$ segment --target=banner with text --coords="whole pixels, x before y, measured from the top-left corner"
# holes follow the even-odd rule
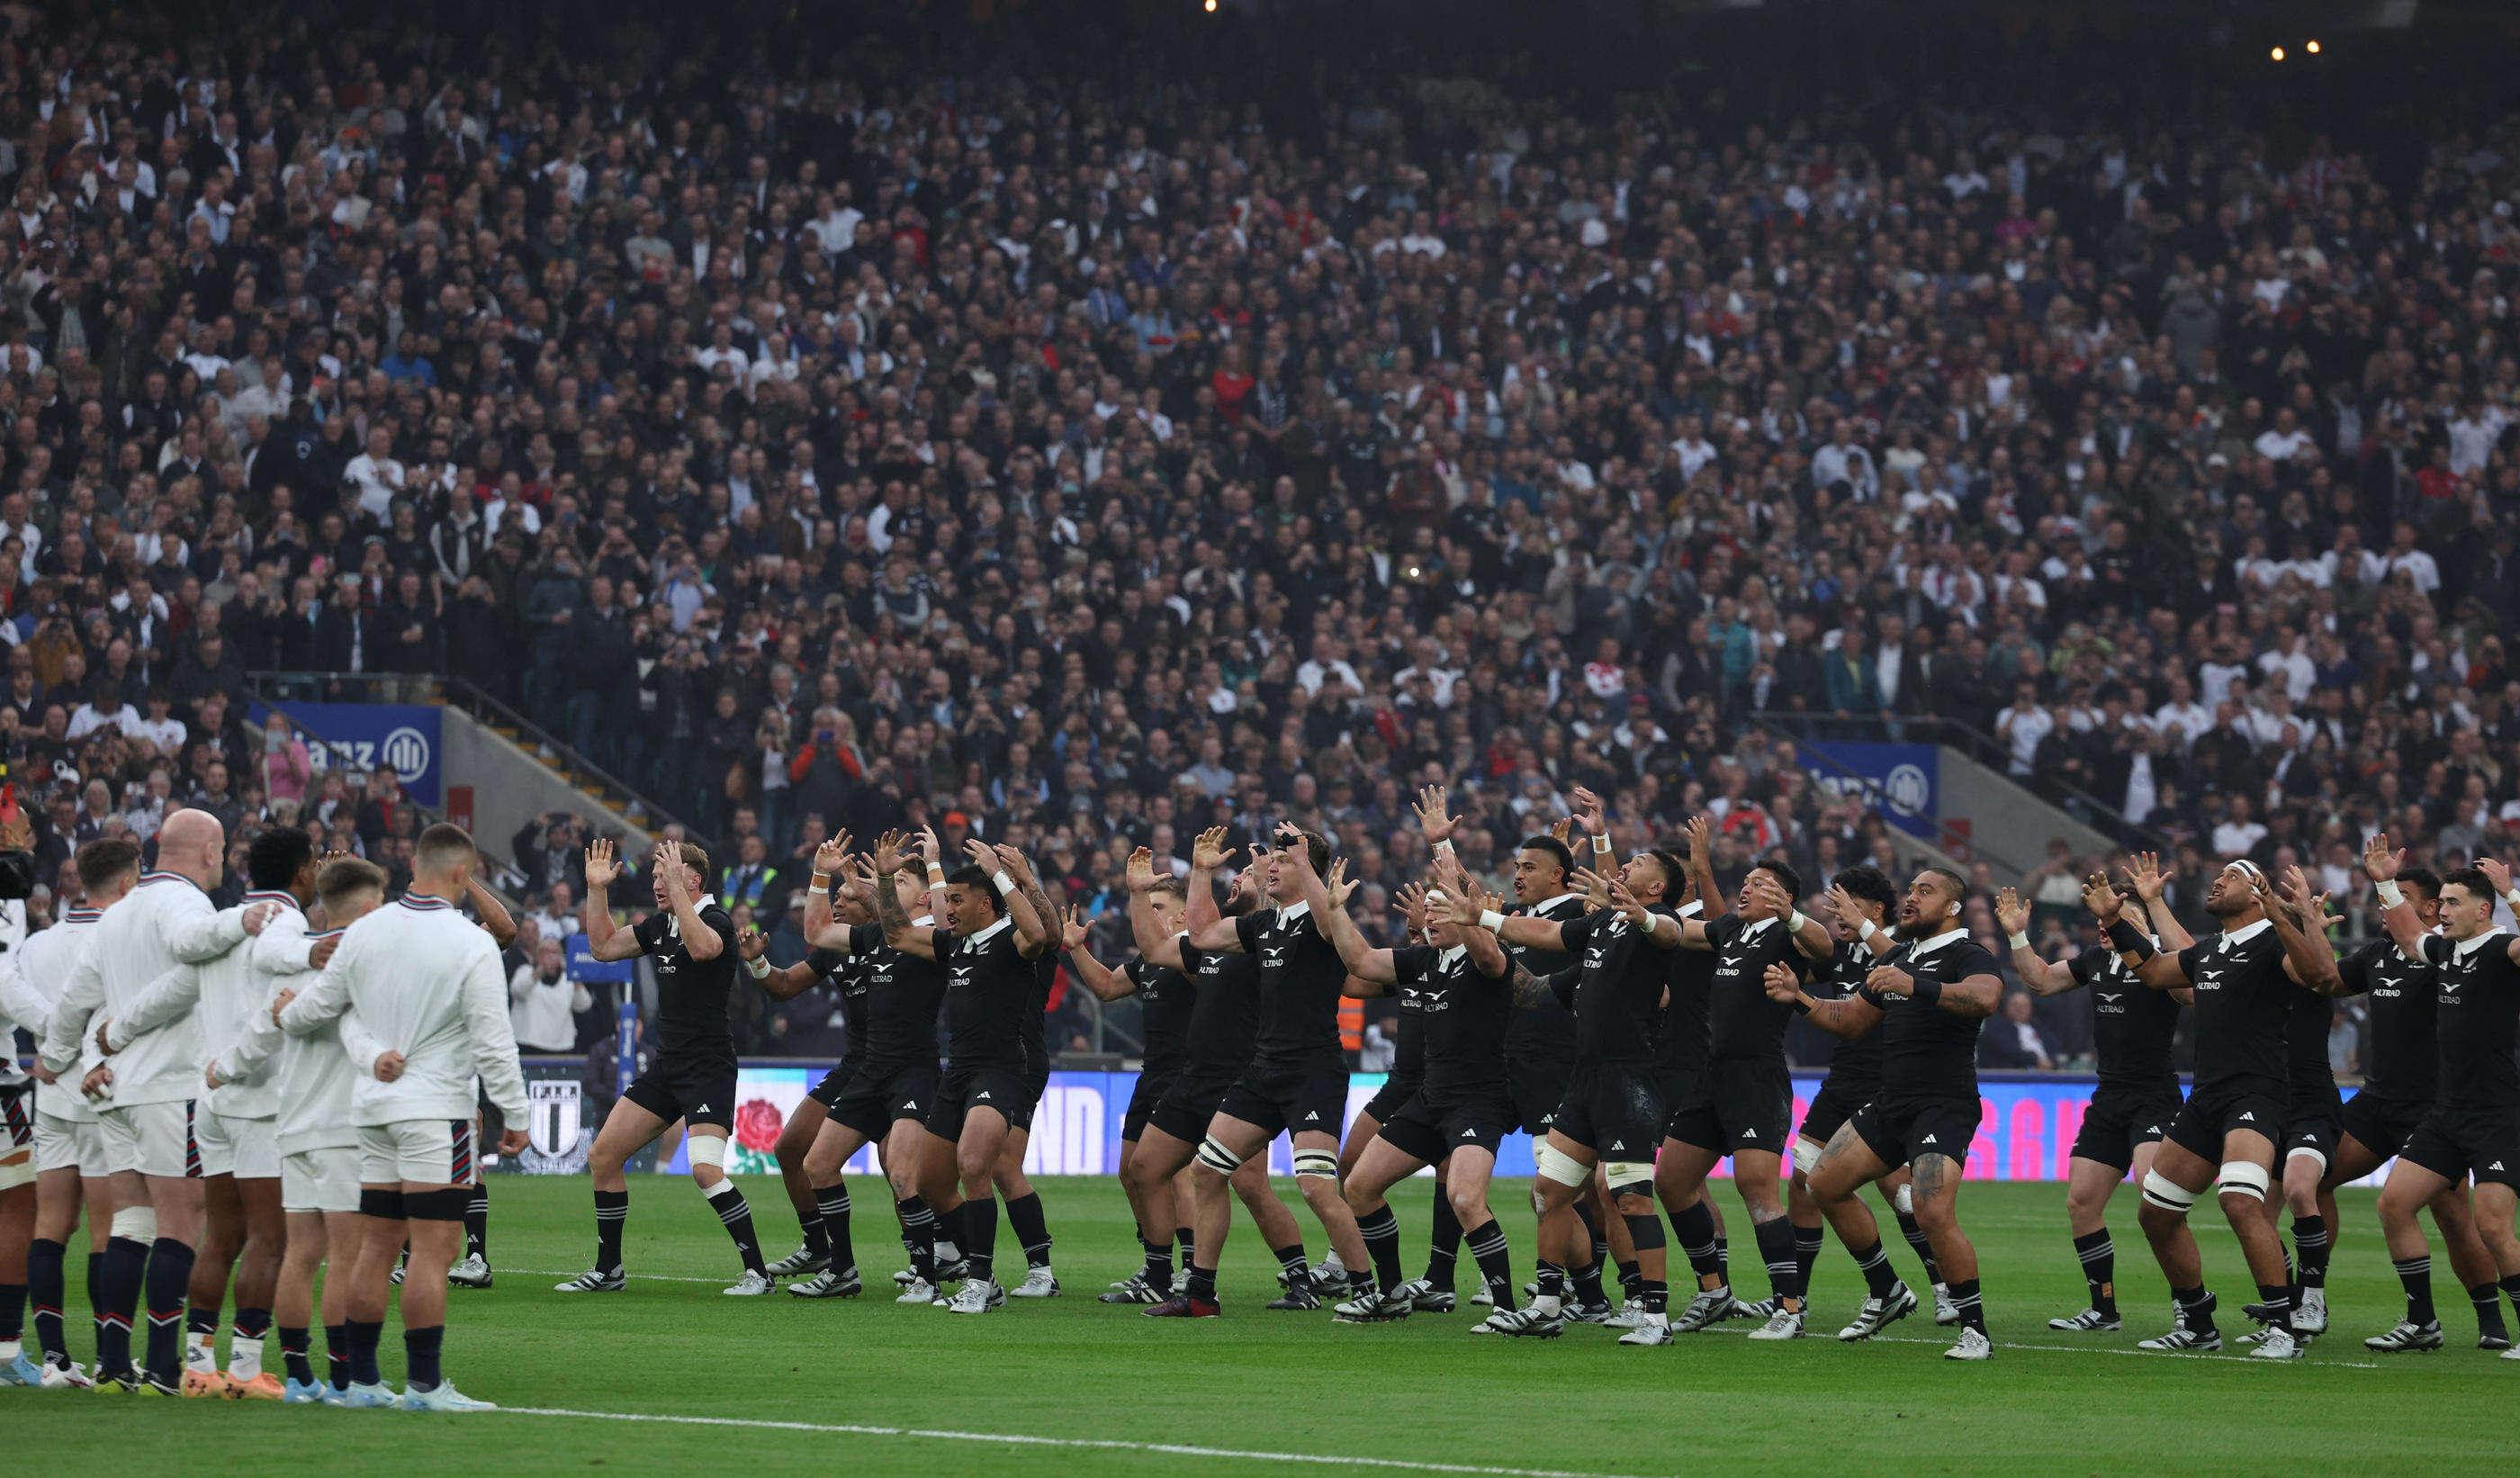
[[[415,803],[433,810],[442,803],[441,744],[442,713],[435,705],[306,702],[289,701],[274,705],[314,739],[309,742],[311,764],[319,771],[338,766],[357,773],[391,768]],[[264,705],[254,704],[248,720],[258,725],[263,721]]]
[[[1858,794],[1893,826],[1916,837],[1931,839],[1937,834],[1939,751],[1935,745],[1862,741],[1821,741],[1805,745],[1826,763],[1811,772],[1814,782],[1835,795]]]

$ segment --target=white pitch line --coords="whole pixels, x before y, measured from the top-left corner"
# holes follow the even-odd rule
[[[2060,1345],[1996,1341],[1997,1348],[2086,1355],[2103,1355],[2151,1359],[2237,1362],[2255,1365],[2276,1364],[2251,1356],[2211,1353],[2155,1352],[2092,1345]],[[634,1280],[663,1280],[696,1283],[723,1283],[725,1278],[656,1275],[625,1275]],[[1868,1343],[1948,1344],[1943,1338],[1874,1335]],[[2369,1369],[2383,1368],[2381,1363],[2315,1359],[2305,1362],[2334,1367]],[[554,1270],[512,1270],[528,1276],[565,1276]],[[1703,1332],[1745,1334],[1750,1330],[1727,1327]],[[1502,1473],[1515,1470],[1480,1468],[1459,1470]],[[1285,1460],[1313,1460],[1306,1458],[1289,1458]]]
[[[1209,1458],[1389,1469],[1496,1478],[1619,1478],[1619,1476],[1494,1465],[1450,1463],[1367,1456],[1238,1450],[1188,1445],[1106,1439],[1084,1439],[836,1423],[823,1423],[676,1414],[609,1412],[560,1409],[502,1407],[500,1412],[511,1414],[906,1438],[973,1443],[1129,1452]]]

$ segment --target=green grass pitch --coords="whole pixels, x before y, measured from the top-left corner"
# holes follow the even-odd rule
[[[973,1319],[889,1302],[901,1251],[878,1186],[863,1183],[854,1231],[868,1294],[848,1301],[721,1297],[736,1261],[716,1222],[685,1180],[634,1179],[624,1295],[554,1295],[550,1284],[584,1268],[593,1240],[585,1180],[500,1178],[492,1183],[492,1291],[452,1290],[447,1367],[464,1391],[516,1410],[469,1417],[0,1389],[0,1422],[28,1470],[88,1474],[269,1474],[278,1463],[308,1471],[437,1475],[892,1473],[954,1475],[1195,1473],[1232,1476],[1320,1468],[1656,1476],[1754,1464],[1763,1475],[1840,1472],[2182,1474],[2511,1469],[2520,1366],[2475,1350],[2469,1306],[2442,1264],[2435,1282],[2451,1349],[2383,1360],[2361,1349],[2401,1308],[2366,1192],[2349,1191],[2330,1293],[2334,1331],[2301,1364],[2139,1354],[2135,1342],[2166,1326],[2170,1304],[2136,1228],[2132,1188],[2113,1206],[2128,1331],[2090,1339],[2050,1332],[2045,1321],[2086,1302],[2064,1225],[2062,1186],[1971,1183],[1961,1202],[1981,1254],[1997,1358],[1983,1366],[1947,1363],[1928,1318],[1896,1326],[1897,1341],[1846,1347],[1827,1337],[1860,1301],[1861,1278],[1832,1239],[1815,1276],[1817,1337],[1778,1347],[1745,1342],[1746,1321],[1657,1349],[1619,1349],[1612,1331],[1577,1326],[1553,1343],[1471,1338],[1469,1313],[1339,1327],[1325,1314],[1269,1314],[1271,1263],[1244,1221],[1227,1250],[1221,1321],[1158,1323],[1094,1298],[1139,1260],[1125,1203],[1112,1180],[1040,1180],[1066,1295]],[[2228,1232],[2198,1218],[2228,1337],[2249,1293]],[[795,1226],[775,1180],[744,1181],[770,1257],[794,1245]],[[1423,1260],[1429,1183],[1416,1180],[1397,1198],[1411,1272]],[[1764,1293],[1739,1204],[1721,1188],[1745,1291]],[[1525,1185],[1499,1183],[1520,1268],[1530,1262]],[[68,1304],[74,1357],[90,1354],[78,1255]],[[387,1323],[384,1368],[400,1384],[398,1326]],[[1893,1259],[1912,1281],[1918,1271],[1893,1232]]]

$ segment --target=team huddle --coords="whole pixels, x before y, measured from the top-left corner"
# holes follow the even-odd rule
[[[1889,1257],[1866,1189],[1895,1216],[1956,1361],[1991,1357],[1977,1259],[1958,1206],[1980,1112],[1977,1036],[2004,996],[1997,960],[1962,925],[1966,881],[1930,866],[1900,886],[1868,865],[1837,872],[1815,919],[1791,868],[1763,861],[1727,896],[1700,819],[1681,845],[1617,858],[1598,800],[1514,851],[1508,899],[1489,892],[1455,858],[1445,791],[1428,786],[1418,808],[1433,870],[1400,896],[1404,942],[1375,947],[1348,912],[1357,887],[1323,838],[1286,825],[1237,867],[1223,828],[1201,834],[1179,877],[1141,849],[1126,867],[1135,962],[1107,967],[1014,848],[972,840],[950,873],[931,831],[820,849],[808,895],[811,952],[786,967],[700,890],[707,858],[682,842],[655,851],[650,914],[621,929],[607,902],[620,867],[608,841],[588,849],[583,925],[595,959],[651,958],[656,981],[652,1061],[611,1109],[591,1149],[596,1260],[559,1292],[622,1292],[629,1159],[680,1122],[692,1176],[742,1262],[729,1295],[862,1293],[843,1166],[874,1145],[906,1251],[896,1300],[973,1316],[1062,1292],[1023,1154],[1049,1074],[1045,1012],[1061,963],[1098,999],[1141,998],[1146,1043],[1119,1167],[1146,1259],[1100,1297],[1161,1319],[1218,1318],[1217,1276],[1238,1198],[1280,1267],[1276,1310],[1322,1309],[1352,1324],[1484,1307],[1473,1334],[1549,1339],[1581,1322],[1652,1346],[1745,1317],[1753,1341],[1803,1337],[1827,1231],[1866,1284],[1839,1340],[1863,1341],[1929,1305]],[[246,902],[216,910],[225,840],[214,817],[170,816],[150,873],[128,842],[91,841],[75,859],[84,898],[0,970],[0,1011],[41,1043],[34,1074],[0,1080],[0,1384],[474,1411],[441,1367],[448,1286],[488,1286],[477,1102],[521,1122],[523,1091],[498,960],[511,926],[464,831],[440,825],[421,835],[410,891],[387,906],[383,872],[278,829],[251,843]],[[2339,958],[2306,878],[2228,864],[2202,900],[2220,932],[2191,938],[2149,856],[2084,890],[2104,943],[2058,963],[2035,952],[2011,889],[1996,900],[2017,976],[2033,993],[2092,992],[2099,1083],[2072,1148],[2067,1220],[2091,1300],[2048,1326],[2086,1334],[2123,1327],[2106,1204],[2129,1178],[2176,1312],[2149,1351],[2215,1351],[2223,1340],[2188,1212],[2211,1187],[2249,1266],[2253,1355],[2292,1359],[2324,1330],[2338,1187],[2394,1160],[2377,1207],[2407,1314],[2363,1344],[2380,1353],[2442,1348],[2421,1212],[2430,1210],[2488,1349],[2516,1359],[2499,1298],[2519,1303],[2520,939],[2492,920],[2520,891],[2494,861],[2436,876],[2372,836],[2364,859],[2389,933]],[[776,1000],[828,982],[846,1003],[852,1050],[788,1120],[776,1153],[803,1242],[769,1264],[726,1163],[738,1083],[729,1010],[739,968]],[[1397,1054],[1384,1088],[1349,1122],[1341,998],[1396,996]],[[1490,1189],[1500,1142],[1518,1130],[1536,1138],[1532,1282],[1519,1285]],[[2371,1057],[2362,1090],[2343,1100],[2324,1051],[2336,998],[2369,995]],[[1737,1296],[1711,1175],[1727,1159],[1768,1280],[1765,1299]],[[94,1367],[70,1360],[62,1315],[67,1243],[86,1216]],[[1389,1189],[1430,1166],[1439,1184],[1423,1273],[1409,1276]],[[1841,1041],[1799,1126],[1783,1041],[1796,1014]],[[1329,1250],[1317,1264],[1264,1170],[1279,1134]],[[406,1389],[386,1386],[377,1357],[392,1284],[400,1282]],[[2193,1086],[2182,1096],[2171,1047],[2184,1008],[2193,1008]],[[1692,1283],[1673,1310],[1666,1215]],[[1000,1203],[1025,1271],[1000,1276]],[[235,1316],[224,1368],[212,1351],[231,1282]],[[1477,1274],[1464,1300],[1455,1271],[1465,1246]],[[261,1367],[276,1329],[285,1373]]]

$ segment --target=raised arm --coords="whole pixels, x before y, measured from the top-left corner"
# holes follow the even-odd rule
[[[1513,965],[1494,933],[1483,928],[1470,927],[1462,930],[1462,944],[1473,966],[1479,973],[1492,979],[1506,978]],[[1501,913],[1502,897],[1488,893],[1457,870],[1453,879],[1453,886],[1475,890],[1474,899],[1483,917],[1490,912]],[[1424,905],[1421,893],[1420,904],[1421,918]]]
[[[1581,965],[1572,965],[1545,976],[1536,976],[1517,963],[1512,968],[1510,975],[1512,1001],[1515,1008],[1525,1009],[1568,1009],[1567,996],[1571,994],[1580,974]]]
[[[2412,904],[2406,899],[2396,879],[2407,859],[2404,852],[2391,850],[2386,832],[2374,832],[2366,841],[2363,863],[2366,873],[2373,881],[2376,894],[2383,905],[2382,923],[2398,950],[2410,960],[2423,960],[2424,940],[2429,937]]]
[[[515,920],[498,897],[475,875],[467,877],[466,890],[481,925],[498,947],[504,951],[514,943],[518,931]]]
[[[2180,953],[2161,949],[2138,926],[2122,917],[2122,901],[2101,873],[2086,878],[2084,897],[2109,941],[2109,947],[2119,955],[2133,976],[2150,989],[2179,992],[2192,986],[2180,962]]]
[[[684,949],[695,963],[716,959],[729,944],[698,914],[697,904],[684,885],[682,861],[678,851],[668,865],[660,866],[657,873],[664,883],[667,905],[675,919]]]
[[[1858,996],[1820,1001],[1810,996],[1792,968],[1780,961],[1768,966],[1761,982],[1770,999],[1792,1007],[1824,1031],[1850,1041],[1868,1035],[1878,1024],[1883,1014],[1879,1008]]]
[[[1129,918],[1133,941],[1142,958],[1159,966],[1183,971],[1189,968],[1182,952],[1183,934],[1162,931],[1155,915],[1151,894],[1157,879],[1153,869],[1151,852],[1144,847],[1134,850],[1127,862],[1126,880]]]
[[[2278,896],[2272,883],[2261,874],[2253,875],[2253,886],[2284,949],[2286,973],[2293,980],[2322,994],[2332,994],[2341,982],[2334,950],[2326,931],[2323,903],[2310,894],[2306,875],[2297,868],[2290,870],[2287,880],[2294,895],[2290,900]]]
[[[2515,918],[2520,918],[2520,901],[2515,901],[2511,872],[2508,866],[2493,858],[2475,858],[2475,866],[2485,873],[2496,894],[2513,910]],[[2505,947],[2506,960],[2520,963],[2520,936],[2516,936],[2511,944]]]
[[[873,856],[874,891],[878,919],[883,930],[887,946],[922,959],[936,960],[940,953],[937,942],[938,927],[913,925],[899,896],[899,890],[891,881],[900,865],[903,836],[897,832],[887,832],[878,838]]]
[[[2040,957],[2026,931],[2031,912],[2012,887],[2001,888],[1996,903],[1996,919],[2007,936],[2012,965],[2024,985],[2033,995],[2044,997],[2070,992],[2081,983],[2066,962],[2050,963]]]
[[[1448,896],[1446,910],[1452,921],[1464,927],[1482,929],[1492,933],[1503,945],[1563,953],[1568,950],[1563,925],[1556,921],[1532,916],[1506,916],[1495,910],[1482,910],[1479,899],[1471,897],[1466,891],[1462,896]]]
[[[1069,964],[1084,987],[1099,1000],[1106,1003],[1137,993],[1138,984],[1125,970],[1105,967],[1087,948],[1089,934],[1088,923],[1081,911],[1071,909],[1064,917],[1061,927],[1060,945]]]
[[[1329,880],[1312,876],[1308,863],[1304,870],[1308,899],[1315,901],[1315,911],[1322,919],[1324,928],[1351,976],[1381,986],[1397,982],[1396,965],[1392,950],[1370,948],[1345,909],[1343,892],[1338,886],[1344,879],[1345,859],[1333,863]]]
[[[1690,873],[1701,907],[1698,918],[1701,923],[1730,914],[1732,905],[1716,878],[1712,865],[1712,819],[1701,813],[1692,817],[1688,826]]]
[[[584,866],[585,894],[581,907],[581,920],[592,958],[600,962],[614,962],[631,959],[645,952],[634,931],[616,929],[608,900],[608,888],[620,870],[614,843],[608,838],[596,838],[587,847]]]
[[[981,866],[994,868],[1003,902],[1019,943],[1019,952],[1026,960],[1037,960],[1058,952],[1061,915],[1038,881],[1030,863],[1019,850],[1008,845],[989,846],[974,839],[968,845],[991,855]]]
[[[1823,922],[1801,914],[1796,900],[1787,895],[1781,883],[1777,881],[1774,873],[1753,874],[1751,886],[1765,897],[1770,906],[1784,922],[1798,950],[1807,960],[1824,960],[1833,956],[1836,940]]]
[[[2165,949],[2175,952],[2192,947],[2194,939],[2166,903],[2166,885],[2169,875],[2153,853],[2146,852],[2135,855],[2126,871],[2129,881],[2144,904],[2147,921]]]
[[[1219,826],[1200,833],[1193,843],[1187,892],[1186,934],[1191,947],[1206,953],[1245,953],[1236,921],[1221,917],[1215,905],[1213,873],[1229,861],[1235,849],[1226,846],[1227,829]]]

